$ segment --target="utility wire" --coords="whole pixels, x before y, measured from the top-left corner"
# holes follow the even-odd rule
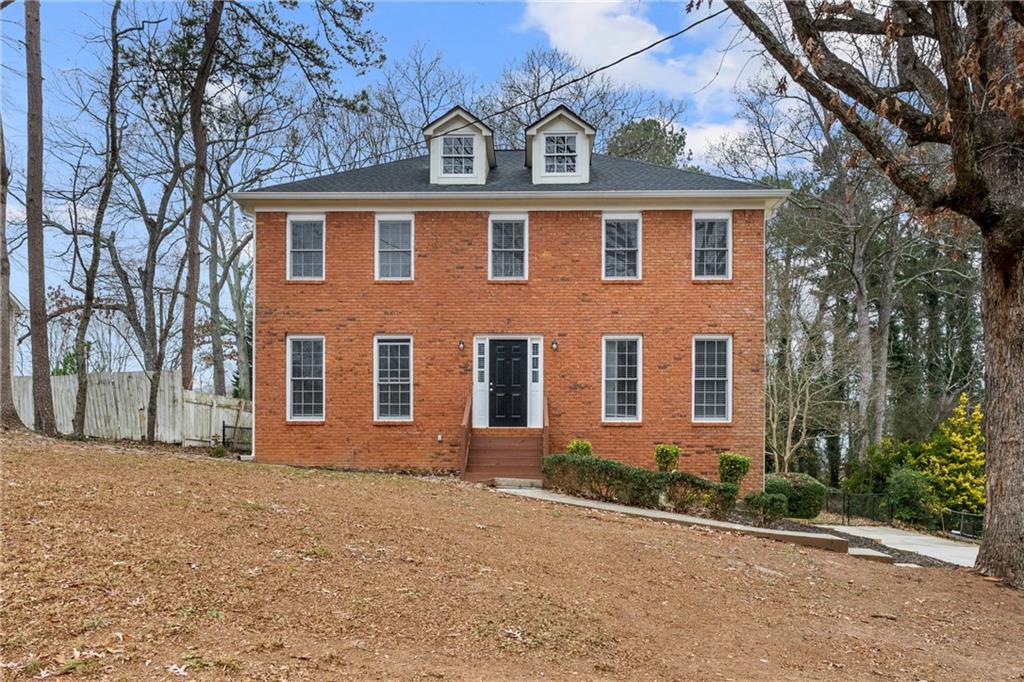
[[[619,58],[533,96],[482,117],[478,117],[448,132],[456,132],[510,112],[522,106],[535,102],[540,98],[550,95],[560,90],[590,78],[599,73],[609,69],[675,38],[702,24],[711,20],[729,11],[727,7],[712,14],[693,22],[681,29]],[[420,143],[411,143],[405,145],[373,154],[347,163],[347,170],[358,168],[371,161],[379,161],[381,157],[388,156],[412,149],[420,148]],[[303,178],[288,181],[293,182]]]

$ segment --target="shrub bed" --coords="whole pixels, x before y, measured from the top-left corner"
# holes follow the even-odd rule
[[[784,495],[773,493],[760,493],[755,491],[748,494],[744,500],[748,510],[758,515],[761,525],[770,525],[782,518],[786,515],[788,508],[788,500]]]
[[[765,480],[765,493],[783,495],[787,500],[787,513],[790,517],[809,519],[818,516],[824,506],[827,495],[827,487],[808,474],[802,473],[787,473],[785,474],[769,474]]]
[[[730,483],[717,483],[686,472],[656,472],[596,457],[565,454],[556,454],[544,458],[542,468],[545,486],[570,494],[588,498],[648,508],[659,508],[663,506],[662,499],[673,510],[683,512],[699,507],[708,508],[717,515],[726,515],[734,508],[738,492],[738,485]]]

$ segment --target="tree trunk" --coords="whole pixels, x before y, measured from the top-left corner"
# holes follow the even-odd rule
[[[215,0],[212,4],[211,11],[204,28],[204,37],[199,66],[191,91],[189,105],[190,121],[195,157],[190,208],[186,239],[187,270],[182,323],[182,338],[181,355],[183,388],[191,390],[193,381],[193,355],[195,339],[195,321],[199,287],[200,269],[199,237],[207,172],[207,133],[203,119],[206,86],[212,70],[217,47],[224,4],[222,0]]]
[[[854,253],[852,267],[855,284],[855,300],[858,365],[859,375],[858,396],[857,451],[860,463],[866,462],[869,439],[869,411],[873,373],[871,324],[869,312],[869,295],[867,279],[865,271],[865,254],[867,247],[867,239],[860,239],[854,230],[853,247]]]
[[[2,112],[0,112],[0,430],[23,429],[24,425],[14,406],[12,382],[13,374],[13,345],[12,330],[13,314],[10,293],[10,264],[6,239],[6,208],[10,174],[6,161]]]
[[[34,427],[37,432],[50,436],[57,435],[51,388],[45,274],[45,251],[42,208],[43,180],[42,80],[41,67],[39,0],[25,0],[26,79],[27,83],[27,146],[26,211],[28,266],[34,421]]]
[[[111,13],[110,25],[111,37],[111,66],[108,86],[107,137],[107,155],[100,196],[93,221],[90,261],[85,273],[83,304],[75,339],[75,348],[77,383],[76,400],[72,436],[77,439],[85,438],[85,418],[88,394],[88,345],[86,340],[94,308],[96,280],[98,273],[102,248],[102,227],[113,188],[119,152],[118,141],[117,99],[119,86],[119,48],[118,17],[121,1],[115,0]]]
[[[873,382],[873,421],[871,443],[880,443],[885,433],[887,410],[887,387],[891,323],[893,311],[896,268],[899,258],[898,247],[900,224],[898,220],[893,220],[886,237],[887,252],[883,262],[882,279],[879,290],[877,317],[875,363],[875,376]]]
[[[157,414],[158,396],[161,380],[161,371],[150,372],[150,387],[147,406],[146,433],[146,440],[147,444],[151,445],[155,443],[155,431],[157,419]]]
[[[985,389],[986,485],[985,528],[976,567],[981,573],[1001,577],[1012,586],[1024,589],[1024,254],[1020,249],[1012,256],[993,247],[994,239],[986,237],[983,244],[981,298],[985,335]],[[1017,230],[1024,230],[1024,225],[1014,224]]]
[[[219,200],[211,211],[209,237],[210,241],[208,267],[209,295],[209,308],[211,339],[211,358],[213,375],[214,395],[226,396],[226,382],[224,360],[223,340],[221,330],[221,312],[220,308],[221,286],[218,229],[221,221],[221,209]]]

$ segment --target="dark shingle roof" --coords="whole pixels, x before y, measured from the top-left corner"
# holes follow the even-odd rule
[[[525,167],[525,152],[521,150],[498,150],[496,154],[497,166],[491,169],[485,185],[431,184],[429,180],[429,156],[423,156],[302,180],[265,187],[251,191],[272,193],[313,192],[389,193],[432,192],[545,192],[587,191],[591,192],[769,190],[768,186],[716,177],[692,171],[663,167],[643,162],[594,153],[591,159],[590,183],[533,185],[530,169]]]

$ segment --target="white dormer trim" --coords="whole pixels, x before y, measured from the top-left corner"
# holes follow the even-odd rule
[[[495,165],[495,160],[492,130],[471,113],[462,107],[456,107],[424,127],[424,136],[428,144],[429,154],[430,180],[431,184],[485,184],[489,169]],[[445,173],[443,159],[444,139],[455,137],[471,137],[473,150],[472,173]]]
[[[526,130],[526,165],[532,169],[533,184],[578,184],[590,182],[590,160],[596,134],[595,129],[565,106],[560,106],[531,125]],[[559,136],[571,136],[575,143],[575,167],[573,171],[555,170],[549,168],[546,150],[549,138]]]

